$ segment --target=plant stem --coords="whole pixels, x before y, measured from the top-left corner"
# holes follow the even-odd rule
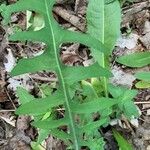
[[[102,82],[103,80],[104,87],[104,91],[105,97],[108,97],[108,86],[107,85],[108,81],[106,77],[103,77]],[[104,54],[102,54],[103,60],[103,62],[102,67],[105,68],[106,68],[106,63]]]
[[[57,71],[60,80],[60,84],[62,87],[64,95],[66,107],[67,109],[70,122],[70,129],[72,133],[73,137],[73,141],[75,149],[75,150],[79,150],[80,149],[79,147],[78,138],[76,134],[74,121],[72,112],[71,111],[69,96],[67,92],[68,89],[67,88],[65,84],[64,78],[62,73],[61,68],[60,62],[58,57],[59,57],[58,55],[56,43],[55,39],[55,35],[53,30],[51,21],[49,13],[49,6],[47,2],[47,0],[45,0],[46,14],[47,12],[48,19],[50,30],[52,34],[52,37],[51,37],[53,41],[53,47],[55,55],[55,59],[58,67],[58,73]]]
[[[104,0],[102,0],[103,2],[103,13],[102,14],[103,18],[102,16],[103,20],[102,33],[103,33],[101,37],[101,40],[104,45],[105,43],[105,4]],[[108,91],[107,82],[108,82],[106,78],[107,77],[103,77],[102,82],[103,80],[104,88],[105,97],[108,97]],[[106,68],[106,62],[104,53],[100,54],[102,55],[102,64],[101,64],[103,68]]]

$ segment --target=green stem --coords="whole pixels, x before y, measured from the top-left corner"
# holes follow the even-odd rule
[[[102,81],[103,80],[104,87],[104,91],[105,97],[108,97],[108,86],[107,85],[108,81],[106,77],[103,77]],[[102,67],[105,68],[106,68],[106,62],[104,54],[102,54],[103,56],[103,63]]]
[[[101,15],[103,15],[102,19],[103,17],[103,22],[102,33],[103,33],[101,37],[101,40],[104,45],[105,43],[105,37],[104,39],[105,35],[105,4],[104,0],[103,1],[103,6],[102,4],[103,8],[103,14]],[[103,80],[104,88],[105,97],[108,97],[108,91],[107,82],[108,82],[106,77],[103,77],[102,82]],[[102,53],[102,64],[101,64],[103,68],[106,68],[106,62],[104,53]]]
[[[48,5],[47,0],[45,0],[45,2],[46,12],[48,17],[49,25],[52,35],[53,45],[55,55],[56,63],[58,67],[58,73],[57,71],[60,81],[60,83],[62,86],[63,91],[65,99],[66,108],[68,112],[70,123],[70,129],[73,136],[73,141],[75,148],[75,150],[79,150],[79,146],[80,147],[78,142],[78,138],[76,134],[75,127],[75,125],[72,112],[71,113],[70,101],[69,96],[67,91],[67,87],[66,87],[62,71],[61,72],[61,67],[57,52],[57,48],[55,39],[55,35],[53,30],[51,21],[49,13]]]

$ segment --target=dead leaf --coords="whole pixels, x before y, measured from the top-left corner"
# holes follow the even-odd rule
[[[26,130],[29,126],[31,119],[29,116],[25,116],[21,115],[22,116],[19,116],[16,123],[17,129],[22,130]]]
[[[1,92],[0,95],[0,102],[3,102],[1,103],[8,101],[7,94],[5,92]]]
[[[129,36],[121,35],[123,36],[119,38],[117,42],[116,46],[120,46],[118,47],[123,48],[131,49],[135,48],[137,44],[139,36],[136,34],[131,33]]]
[[[63,52],[62,56],[61,54],[61,59],[63,63],[67,65],[72,66],[75,64],[73,63],[81,63],[84,61],[76,54],[65,52]]]
[[[114,76],[111,78],[111,82],[116,85],[121,85],[131,88],[134,80],[135,80],[135,77],[131,74],[124,72],[120,67],[114,66],[113,65],[112,72]]]
[[[1,80],[0,81],[0,89],[2,86],[2,89],[5,85],[7,83]]]

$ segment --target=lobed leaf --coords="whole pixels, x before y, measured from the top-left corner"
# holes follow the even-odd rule
[[[30,93],[29,95],[29,92],[23,88],[21,87],[17,87],[17,96],[19,96],[20,100],[20,101],[22,105],[31,101],[35,99]]]
[[[22,114],[35,115],[39,115],[43,114],[47,112],[52,108],[63,104],[64,103],[64,99],[62,94],[61,96],[62,93],[59,92],[59,95],[58,93],[54,95],[49,96],[45,98],[41,98],[37,99],[38,98],[28,101],[30,102],[26,102],[26,103],[21,105],[16,111],[16,114],[20,114],[18,115]],[[21,101],[25,101],[23,96],[20,97]]]
[[[118,101],[114,99],[108,98],[106,98],[102,97],[104,98],[93,99],[92,101],[83,103],[81,104],[73,103],[71,106],[72,111],[75,113],[80,114],[85,113],[83,114],[88,113],[88,114],[90,113],[97,112],[101,110],[103,110],[107,108],[111,107],[117,103]]]
[[[107,78],[112,76],[112,73],[106,69],[103,68],[98,65],[98,63],[96,63],[88,67],[80,67],[82,66],[76,67],[66,67],[66,69],[63,69],[63,73],[65,77],[64,78],[66,81],[66,83],[71,84],[75,83],[73,82],[81,81],[81,80],[90,78],[95,77],[103,76],[107,77]],[[98,67],[98,71],[97,69]]]
[[[87,131],[85,130],[89,130],[92,131],[98,128],[103,125],[107,122],[109,121],[106,119],[100,119],[100,120],[92,122],[93,123],[89,123],[81,127],[80,128],[81,132],[83,132],[83,133]]]
[[[46,121],[48,120],[33,122],[32,125],[34,125],[36,127],[46,130],[56,129],[57,128],[61,126],[68,125],[69,124],[69,120],[65,118],[57,120],[50,120]]]

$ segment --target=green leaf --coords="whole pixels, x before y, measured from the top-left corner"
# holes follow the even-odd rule
[[[17,95],[19,96],[21,104],[24,104],[29,102],[35,99],[30,93],[29,95],[29,92],[23,88],[22,87],[18,87],[17,90]]]
[[[139,117],[139,113],[137,108],[133,101],[128,101],[124,103],[124,112],[125,116],[126,116],[130,119],[134,116],[135,117]]]
[[[50,134],[49,130],[46,130],[40,129],[38,133],[39,135],[38,134],[38,139],[36,143],[38,145],[42,143],[48,136]]]
[[[43,84],[39,87],[43,98],[44,97],[51,95],[52,91],[53,91],[52,86],[47,84]]]
[[[102,96],[103,95],[102,91],[103,93],[103,83],[97,78],[92,78],[91,80],[91,84],[97,94],[97,95]]]
[[[49,97],[43,98],[35,99],[26,103],[22,105],[16,110],[16,114],[26,114],[35,115],[39,115],[43,114],[43,115],[50,110],[51,110],[51,108],[58,106],[63,104],[64,102],[63,96],[59,93],[60,94],[56,93],[58,94],[47,96]],[[20,101],[24,101],[24,97],[21,96],[20,99],[23,99]]]
[[[74,103],[71,105],[71,108],[73,112],[80,114],[85,113],[89,113],[87,114],[91,113],[106,109],[107,108],[111,107],[117,103],[118,101],[114,99],[108,98],[100,98],[98,99],[93,99],[92,101],[83,103],[82,104]]]
[[[115,130],[113,130],[113,134],[118,144],[120,149],[123,150],[133,150],[133,148],[129,142],[118,132]]]
[[[75,83],[73,82],[81,81],[81,80],[90,78],[95,77],[103,76],[107,77],[107,78],[112,76],[112,73],[106,69],[105,69],[101,67],[96,63],[88,67],[82,67],[82,66],[71,68],[73,67],[68,67],[65,69],[64,67],[63,73],[65,77],[64,78],[66,81],[66,83],[71,84]],[[75,76],[74,77],[74,78],[71,77]]]
[[[99,40],[104,44],[106,48],[105,51],[106,51],[106,55],[105,57],[103,53],[100,53],[96,51],[93,49],[91,49],[92,53],[92,54],[99,64],[101,66],[104,68],[109,68],[108,65],[109,59],[108,57],[111,53],[115,45],[117,39],[120,33],[121,14],[121,11],[119,2],[117,0],[115,1],[108,2],[108,0],[90,0],[88,5],[87,12],[87,32],[92,36]],[[107,80],[105,77],[103,79],[105,96],[108,97]]]
[[[102,137],[100,138],[96,138],[91,140],[87,145],[89,146],[90,150],[104,150],[104,147],[105,143],[103,138]]]
[[[109,84],[108,87],[108,89],[110,93],[114,98],[119,98],[122,94],[123,96],[124,92],[126,89],[122,87],[114,86],[113,84]]]
[[[26,13],[27,17],[27,29],[30,30],[37,31],[41,29],[45,26],[45,24],[44,20],[43,15],[42,15],[39,13],[34,13],[34,16],[33,13],[31,11],[27,11]]]
[[[136,78],[142,80],[146,81],[150,81],[150,72],[138,72],[140,73],[136,73],[135,76]]]
[[[91,130],[87,132],[89,132],[94,130],[105,124],[105,123],[109,121],[106,119],[100,119],[100,120],[90,123],[87,124],[81,127],[80,128],[81,132],[85,132],[87,130]]]
[[[90,100],[94,98],[98,98],[98,96],[95,90],[91,84],[91,83],[88,82],[83,80],[82,82],[83,94],[84,95],[88,98],[85,98]]]
[[[26,73],[34,73],[38,71],[47,70],[54,70],[54,69],[56,66],[54,62],[54,59],[53,58],[49,59],[49,56],[50,54],[47,50],[46,52],[39,56],[32,58],[25,59],[21,59],[15,68],[12,70],[11,75],[14,76],[15,76]],[[39,36],[41,35],[36,35]],[[47,65],[50,64],[52,65]]]
[[[67,143],[69,142],[67,141],[72,139],[71,135],[70,135],[63,131],[61,131],[57,129],[54,129],[49,132],[53,135],[53,136],[58,138],[62,140]]]
[[[120,5],[118,1],[117,0],[113,2],[109,4],[105,4],[106,0],[90,0],[88,5],[87,14],[87,23],[88,33],[92,36],[101,41],[106,47],[106,51],[110,52],[108,53],[110,54],[114,47],[117,39],[120,34],[121,13]],[[97,51],[93,51],[94,54]],[[98,59],[100,59],[99,57]]]
[[[67,117],[67,119],[65,118],[57,120],[46,120],[34,122],[31,124],[34,125],[34,126],[45,130],[49,130],[57,128],[61,126],[68,125],[69,121]]]
[[[113,2],[117,0],[105,0],[105,4],[108,4]]]
[[[150,88],[150,82],[148,81],[140,81],[134,85],[137,87],[135,88],[142,89]]]
[[[36,142],[31,142],[31,144],[32,150],[45,150],[45,148],[44,148],[39,144],[38,146]]]
[[[139,53],[136,53],[128,55],[123,56],[117,59],[117,62],[130,67],[143,67],[150,64],[150,52],[143,52]]]
[[[136,88],[141,89],[150,88],[150,72],[138,72],[140,73],[136,73],[135,76],[136,78],[141,80],[143,81],[139,81],[139,82],[135,84]]]
[[[46,139],[46,136],[47,138],[49,134],[64,141],[66,143],[68,143],[70,139],[71,141],[71,138],[72,140],[71,135],[69,135],[63,131],[61,131],[58,129],[50,129],[46,130],[40,129],[39,132],[38,141],[35,143],[40,144]]]
[[[126,117],[130,119],[134,116],[134,117],[138,117],[139,115],[139,113],[137,107],[133,102],[134,101],[132,101],[135,96],[137,95],[137,91],[135,90],[129,90],[123,87],[116,87],[111,84],[110,84],[108,89],[109,89],[110,94],[116,99],[120,100],[119,101],[117,105],[117,110],[119,113],[118,109],[122,112],[123,112]]]

